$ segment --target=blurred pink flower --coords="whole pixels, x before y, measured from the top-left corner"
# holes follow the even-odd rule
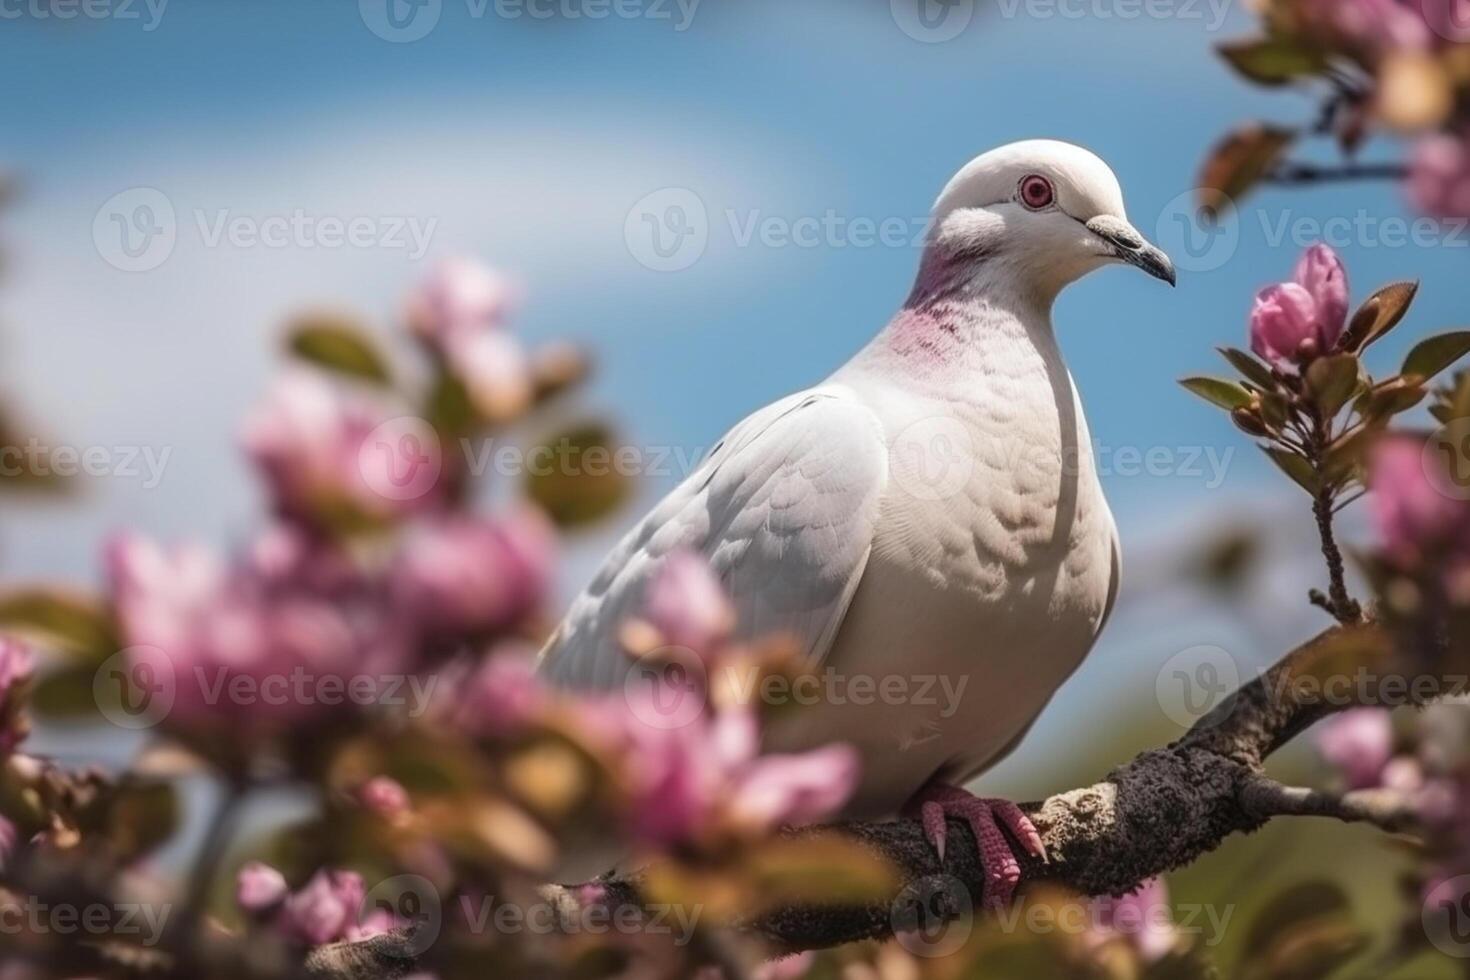
[[[656,627],[667,645],[686,648],[700,654],[708,654],[731,634],[735,624],[735,612],[719,581],[704,558],[690,550],[678,550],[670,554],[649,587],[645,602],[644,613],[649,622]]]
[[[1470,218],[1470,135],[1439,133],[1421,138],[1415,146],[1411,159],[1407,188],[1412,203],[1419,210],[1429,215],[1447,219]]]
[[[243,436],[244,448],[265,477],[280,513],[312,523],[330,523],[342,510],[375,519],[389,519],[438,505],[440,448],[426,426],[377,397],[302,367],[286,372],[271,389],[264,404],[247,420]]]
[[[357,795],[358,800],[365,809],[378,816],[391,821],[403,817],[410,810],[410,799],[407,792],[402,785],[392,778],[384,776],[377,776],[360,786]]]
[[[1391,437],[1381,441],[1372,452],[1369,462],[1368,486],[1373,492],[1370,500],[1372,517],[1382,546],[1391,558],[1402,563],[1416,563],[1427,551],[1447,546],[1464,547],[1467,510],[1465,502],[1450,497],[1435,485],[1427,473],[1424,446],[1419,440],[1408,437]]]
[[[837,812],[856,788],[861,768],[857,753],[851,746],[834,744],[799,755],[768,755],[755,760],[738,782],[733,806],[740,817],[764,828],[787,824],[806,824]]]
[[[430,633],[444,635],[506,631],[540,606],[549,587],[554,564],[555,533],[548,520],[537,510],[526,506],[512,514],[493,518],[453,515],[410,528],[394,566],[393,592],[403,612]]]
[[[503,645],[485,658],[472,676],[455,691],[454,720],[460,728],[474,735],[497,737],[515,733],[535,718],[547,703],[548,695],[536,674],[535,651],[527,645],[513,643]]]
[[[513,418],[529,404],[533,391],[530,359],[520,339],[504,330],[457,331],[443,340],[443,353],[451,372],[465,387],[471,402],[482,417],[494,421]]]
[[[248,563],[229,570],[207,552],[192,546],[169,550],[141,537],[125,535],[112,540],[107,551],[113,604],[127,648],[130,669],[156,694],[166,691],[169,722],[206,728],[230,727],[242,733],[332,716],[339,708],[364,707],[383,678],[400,676],[410,665],[414,652],[412,637],[371,587],[350,595],[321,596],[295,583],[265,579]]]
[[[490,267],[466,258],[454,258],[442,262],[410,297],[407,305],[410,326],[442,359],[452,375],[463,384],[480,416],[494,421],[515,416],[528,403],[533,392],[529,359],[519,339],[502,329],[519,298],[517,287]]]
[[[1348,307],[1348,291],[1346,271],[1340,259],[1330,247],[1319,243],[1306,251],[1296,267],[1293,281],[1269,286],[1258,293],[1250,320],[1251,347],[1260,356],[1282,368],[1304,359],[1304,354],[1327,353],[1334,349],[1345,326]]]
[[[1350,789],[1361,789],[1379,786],[1392,756],[1393,733],[1389,710],[1375,707],[1360,707],[1347,710],[1324,721],[1316,734],[1316,745],[1325,762],[1340,774]]]
[[[1470,0],[1410,0],[1410,5],[1417,7],[1426,24],[1435,36],[1437,44],[1462,44],[1470,42]]]
[[[745,709],[731,709],[711,715],[705,711],[683,725],[650,724],[647,707],[624,704],[620,712],[625,787],[630,795],[631,834],[638,842],[663,848],[696,839],[701,831],[727,821],[746,831],[763,832],[781,825],[808,823],[836,813],[856,788],[858,766],[856,753],[849,746],[832,744],[803,754],[759,756],[759,733],[755,716]]]
[[[1366,56],[1374,58],[1395,50],[1426,50],[1433,46],[1435,38],[1422,13],[1397,0],[1303,0],[1299,7],[1304,22],[1308,29],[1331,42],[1345,45]]]
[[[28,648],[19,641],[9,637],[0,636],[0,727],[0,758],[9,755],[23,741],[27,733],[26,724],[20,714],[21,705],[17,702],[21,689],[29,683],[34,673],[34,659]]]
[[[1092,899],[1096,926],[1094,941],[1101,942],[1120,936],[1133,946],[1145,963],[1156,962],[1173,950],[1179,938],[1173,922],[1167,887],[1162,877],[1155,877],[1144,882],[1132,893],[1119,897],[1104,897]]]
[[[800,980],[808,974],[816,962],[816,954],[811,951],[801,953],[765,963],[756,968],[754,975],[756,980]]]
[[[320,945],[348,938],[350,933],[358,924],[358,917],[367,892],[361,876],[353,872],[321,870],[303,888],[288,898],[282,911],[281,924],[288,936],[309,945]]]
[[[436,342],[456,332],[501,327],[520,300],[519,289],[511,280],[487,265],[465,257],[453,257],[440,262],[408,298],[407,315],[411,328],[422,337]]]
[[[289,887],[283,875],[275,869],[259,861],[246,863],[239,871],[237,877],[236,900],[241,909],[250,913],[265,912],[278,906],[288,895]]]

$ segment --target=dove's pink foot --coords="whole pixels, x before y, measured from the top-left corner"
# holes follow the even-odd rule
[[[983,905],[989,909],[1002,909],[1010,904],[1021,875],[1019,863],[1001,828],[1008,830],[1028,853],[1044,860],[1047,854],[1040,835],[1031,821],[1016,804],[1005,800],[980,798],[960,788],[940,782],[932,782],[919,792],[910,803],[908,809],[919,816],[926,835],[942,861],[945,853],[947,830],[946,819],[952,816],[964,819],[972,829],[979,847],[979,856],[987,879]]]

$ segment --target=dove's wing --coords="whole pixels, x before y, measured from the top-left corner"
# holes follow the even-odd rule
[[[827,384],[783,399],[750,416],[727,434],[706,460],[618,544],[586,591],[576,599],[542,656],[541,675],[558,685],[580,689],[606,688],[621,683],[629,663],[616,638],[621,623],[641,610],[644,592],[670,552],[683,546],[705,554],[736,605],[741,637],[783,632],[795,636],[815,662],[826,655],[862,575],[871,549],[881,492],[887,480],[888,456],[880,422],[847,387]]]

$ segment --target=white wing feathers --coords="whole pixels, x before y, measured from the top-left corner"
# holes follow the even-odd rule
[[[739,635],[747,637],[782,632],[795,636],[815,663],[827,654],[864,570],[871,550],[880,497],[887,480],[888,456],[880,422],[842,385],[826,385],[785,398],[753,414],[730,431],[706,460],[617,545],[587,590],[577,598],[543,654],[540,671],[551,683],[577,689],[600,689],[620,684],[630,663],[616,641],[620,623],[641,611],[644,591],[670,552],[683,546],[705,554],[731,596],[739,617]]]

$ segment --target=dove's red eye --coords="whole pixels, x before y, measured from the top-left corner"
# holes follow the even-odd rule
[[[1030,175],[1022,179],[1020,186],[1020,197],[1023,204],[1033,210],[1040,210],[1050,206],[1053,202],[1055,197],[1054,189],[1050,181],[1040,175]]]

